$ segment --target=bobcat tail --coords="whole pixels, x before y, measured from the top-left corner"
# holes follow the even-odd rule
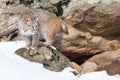
[[[62,23],[62,27],[61,25],[62,29],[62,30],[67,36],[69,34],[68,29],[65,22],[62,20],[61,19]]]

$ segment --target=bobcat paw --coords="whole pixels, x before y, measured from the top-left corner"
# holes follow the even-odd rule
[[[31,48],[29,54],[30,55],[32,56],[37,54],[38,52],[38,50],[34,48]]]
[[[38,48],[34,47],[29,48],[32,50],[36,50]]]
[[[37,52],[38,48],[36,47],[32,47],[30,48],[26,47],[27,51],[28,52],[30,56],[32,56],[36,54],[37,54]]]

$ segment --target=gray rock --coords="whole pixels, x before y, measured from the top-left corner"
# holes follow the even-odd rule
[[[42,47],[41,47],[37,50],[33,51],[35,50],[30,50],[30,54],[29,52],[27,52],[26,48],[22,48],[18,49],[15,53],[28,60],[32,62],[42,63],[46,69],[48,69],[54,71],[60,71],[64,69],[66,67],[70,66],[70,62],[68,58],[67,58],[58,51],[53,50],[48,48],[44,46]],[[32,53],[34,55],[29,55]]]
[[[28,9],[28,8],[24,6],[26,5],[21,4],[22,5],[12,6],[14,7],[9,7],[1,8],[0,10],[0,14],[7,13],[20,13]]]

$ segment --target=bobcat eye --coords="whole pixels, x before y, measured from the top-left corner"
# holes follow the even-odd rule
[[[29,26],[31,25],[31,21],[27,19],[25,22],[26,25]]]
[[[28,20],[27,18],[26,22],[30,21]]]

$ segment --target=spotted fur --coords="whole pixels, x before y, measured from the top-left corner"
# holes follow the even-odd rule
[[[20,16],[18,20],[18,26],[20,33],[25,41],[26,41],[27,45],[28,48],[35,47],[39,45],[43,45],[47,46],[52,45],[55,41],[56,36],[59,31],[63,31],[64,33],[68,34],[68,32],[67,28],[60,19],[61,18],[59,18],[55,15],[47,11],[40,9],[36,9],[34,10],[29,10],[25,12],[23,12]],[[42,39],[45,41],[40,41]]]

